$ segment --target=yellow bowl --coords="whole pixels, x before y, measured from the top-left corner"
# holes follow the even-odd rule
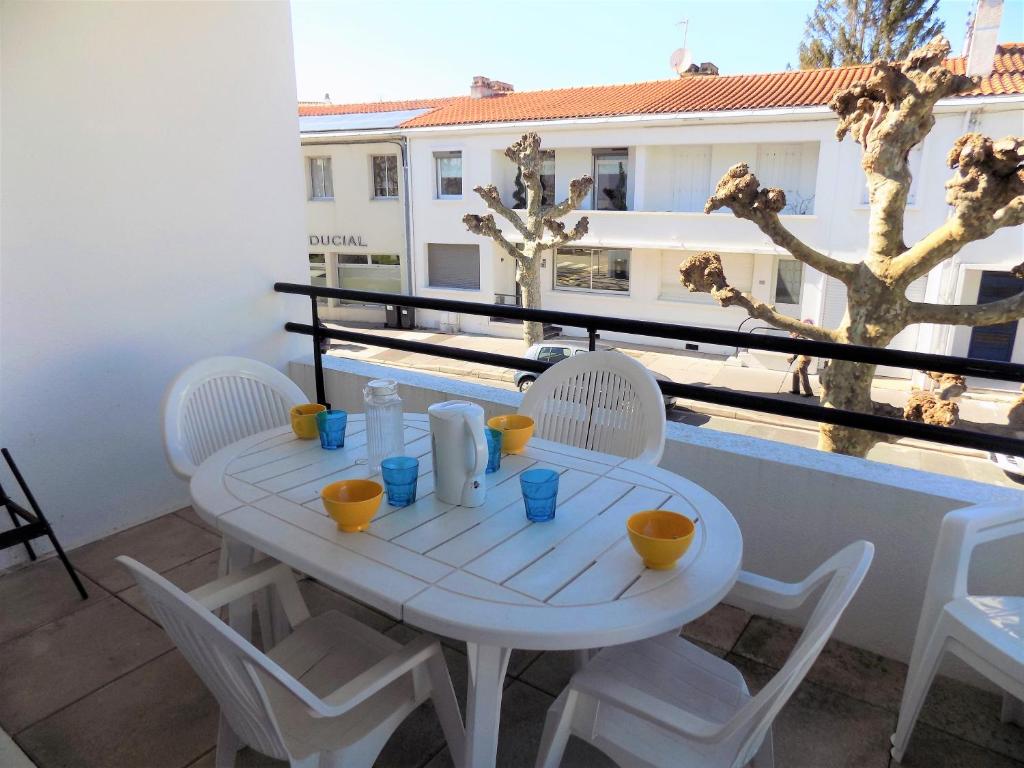
[[[317,438],[319,434],[316,419],[316,414],[327,410],[326,406],[315,403],[307,403],[294,406],[290,409],[291,426],[294,432],[299,439],[312,439]]]
[[[695,529],[693,521],[684,515],[664,510],[648,510],[633,514],[627,521],[627,530],[631,543],[648,568],[659,570],[671,569],[679,558],[687,551],[694,537]]]
[[[358,479],[339,480],[326,486],[321,491],[322,502],[326,510],[342,532],[356,532],[365,530],[375,514],[381,502],[384,490],[381,484],[370,480]]]
[[[502,449],[507,453],[517,453],[523,450],[534,431],[534,420],[527,416],[516,414],[510,414],[493,417],[486,422],[488,426],[502,432]]]

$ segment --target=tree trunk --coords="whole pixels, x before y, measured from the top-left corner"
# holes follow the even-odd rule
[[[531,267],[539,263],[532,260],[530,266],[525,265],[521,261],[517,263],[517,273],[516,278],[521,288],[521,294],[524,308],[531,309],[541,309],[540,284],[538,276],[531,274]],[[527,348],[543,341],[543,325],[539,322],[523,322],[523,337]]]
[[[873,413],[871,386],[876,367],[868,364],[834,359],[820,378],[822,389],[822,405],[839,409]],[[819,429],[818,449],[863,458],[879,439],[878,433],[822,423]]]

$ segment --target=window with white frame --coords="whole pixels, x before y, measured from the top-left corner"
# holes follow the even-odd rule
[[[612,210],[623,211],[627,210],[627,182],[628,152],[624,149],[594,150],[594,210]]]
[[[438,199],[456,199],[462,197],[462,151],[450,151],[446,152],[434,152],[436,171],[436,195]]]
[[[908,155],[908,166],[912,179],[907,198],[907,205],[912,206],[916,205],[917,192],[919,185],[919,178],[922,166],[923,148],[923,142],[914,146],[910,151]],[[865,206],[869,205],[869,193],[866,180],[861,190],[860,205]]]
[[[337,254],[337,274],[339,287],[354,290],[394,293],[401,293],[400,257],[396,254]]]
[[[801,301],[803,264],[795,259],[779,259],[777,263],[774,300],[775,304],[799,305]]]
[[[309,157],[310,185],[310,200],[330,200],[334,198],[331,157]]]
[[[399,184],[398,177],[398,160],[397,155],[374,155],[371,159],[373,188],[373,198],[378,199],[396,199],[398,195]]]
[[[541,169],[542,201],[542,206],[551,206],[555,204],[555,153],[553,150],[543,151],[543,157]]]
[[[480,251],[478,245],[428,243],[428,283],[429,287],[467,290],[480,290]]]
[[[555,254],[553,285],[555,290],[579,290],[583,291],[629,293],[630,265],[630,249],[572,248],[558,248]]]

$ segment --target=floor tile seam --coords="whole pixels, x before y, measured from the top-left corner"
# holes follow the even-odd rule
[[[79,600],[76,604],[77,607],[71,611],[49,619],[39,624],[29,628],[0,642],[0,649],[3,649],[7,644],[17,640],[22,639],[44,627],[59,621],[66,619],[83,610],[87,609],[108,599],[112,598],[116,598],[117,594],[96,585],[104,594],[98,598],[91,596],[86,600]]]

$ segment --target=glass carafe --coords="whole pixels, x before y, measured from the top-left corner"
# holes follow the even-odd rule
[[[369,473],[373,475],[380,471],[380,463],[384,458],[403,455],[404,451],[402,403],[397,391],[397,382],[392,379],[370,380],[363,391],[364,396],[367,439],[367,456]]]

